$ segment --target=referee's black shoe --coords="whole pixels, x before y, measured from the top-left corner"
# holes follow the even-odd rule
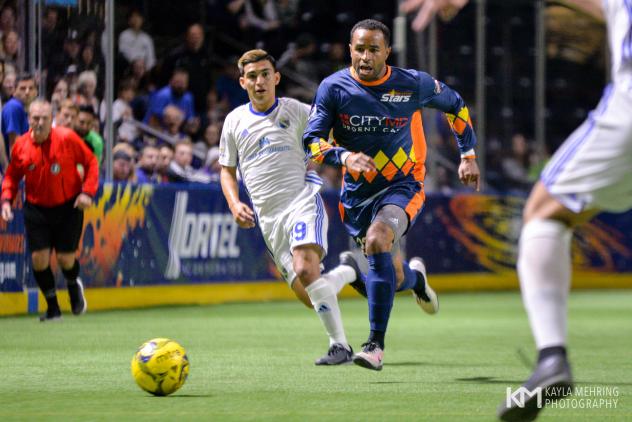
[[[86,312],[87,308],[87,302],[84,293],[84,288],[81,279],[77,277],[76,283],[68,284],[68,294],[69,294],[72,313],[75,315],[80,315]]]
[[[40,322],[52,322],[61,321],[62,317],[62,315],[60,310],[57,306],[57,309],[53,310],[49,309],[43,314],[39,317]]]

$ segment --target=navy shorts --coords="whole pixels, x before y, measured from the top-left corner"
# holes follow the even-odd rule
[[[363,205],[350,208],[345,208],[341,202],[339,206],[340,215],[348,234],[355,240],[358,245],[363,246],[367,231],[380,209],[386,205],[394,205],[403,209],[406,213],[408,217],[408,228],[410,228],[421,211],[425,202],[425,195],[422,183],[414,181],[402,182],[391,186],[378,196],[368,203]]]
[[[57,252],[68,253],[77,251],[83,228],[83,211],[74,207],[75,198],[71,200],[59,206],[51,207],[42,207],[25,201],[24,210],[24,218],[28,245],[30,252],[46,249],[55,249]]]

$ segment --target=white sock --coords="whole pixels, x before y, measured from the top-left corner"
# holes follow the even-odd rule
[[[521,286],[523,302],[527,311],[534,339],[538,350],[548,347],[566,345],[567,312],[567,300],[570,288],[571,272],[571,245],[572,231],[563,223],[553,220],[532,220],[523,227],[519,246],[518,271]]]
[[[329,337],[330,342],[330,346],[335,343],[340,343],[349,348],[343,327],[340,310],[338,303],[335,289],[333,285],[323,278],[319,278],[308,286],[305,289]]]
[[[354,272],[353,268],[347,265],[339,265],[331,270],[327,273],[322,275],[321,277],[330,283],[335,287],[336,294],[340,292],[345,285],[355,281],[356,277],[355,270]]]

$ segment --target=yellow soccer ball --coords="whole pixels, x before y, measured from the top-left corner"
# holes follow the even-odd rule
[[[135,354],[131,362],[131,372],[134,379],[139,386],[144,390],[152,394],[159,396],[166,396],[176,391],[183,385],[187,378],[189,371],[189,362],[184,348],[178,343],[172,340],[164,338],[156,338],[146,342],[141,345]]]

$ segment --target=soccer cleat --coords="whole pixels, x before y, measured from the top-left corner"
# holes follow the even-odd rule
[[[410,260],[409,265],[410,268],[421,276],[423,283],[418,283],[412,290],[414,298],[423,311],[429,314],[436,314],[439,310],[439,303],[437,295],[428,283],[425,264],[421,258],[415,257]]]
[[[60,310],[56,309],[55,311],[51,311],[49,308],[45,313],[39,316],[39,321],[42,322],[58,322],[62,320],[62,315]]]
[[[87,309],[87,303],[84,292],[84,288],[81,279],[77,277],[76,284],[68,284],[68,294],[69,294],[72,313],[75,315],[80,315],[85,313]]]
[[[369,342],[362,344],[362,351],[353,355],[353,363],[362,367],[378,371],[382,370],[383,352],[381,348],[377,343],[373,342]]]
[[[545,403],[554,401],[567,396],[571,394],[573,385],[570,367],[565,357],[561,355],[552,355],[539,362],[531,377],[520,387],[529,391],[529,394],[522,395],[523,400],[522,407],[508,397],[498,408],[497,413],[498,417],[504,421],[531,421],[535,419]],[[541,388],[540,402],[542,406],[538,407],[538,395],[535,390]]]
[[[362,274],[358,264],[355,259],[352,252],[348,251],[344,251],[339,255],[340,265],[345,265],[351,267],[354,271],[356,275],[356,278],[354,282],[350,283],[350,286],[356,290],[360,294],[364,297],[367,298],[366,286],[363,280]]]
[[[338,365],[350,363],[352,362],[353,351],[349,345],[349,350],[342,343],[334,343],[329,349],[326,355],[323,356],[315,361],[315,365]]]

